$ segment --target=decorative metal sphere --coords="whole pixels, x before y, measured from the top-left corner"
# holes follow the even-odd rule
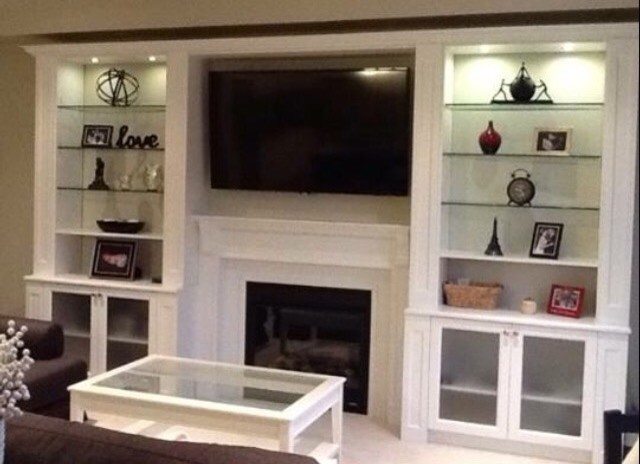
[[[96,91],[99,99],[112,106],[129,106],[138,98],[139,83],[136,77],[128,73],[123,69],[111,68],[98,76],[96,83]]]

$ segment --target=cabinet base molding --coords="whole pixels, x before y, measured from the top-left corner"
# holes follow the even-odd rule
[[[503,440],[452,433],[433,430],[428,431],[429,442],[448,445],[475,448],[484,450],[543,459],[558,460],[567,462],[584,463],[591,463],[592,453],[587,451],[531,444],[512,440]]]

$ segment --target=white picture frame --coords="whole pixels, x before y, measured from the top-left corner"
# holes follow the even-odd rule
[[[536,127],[534,133],[533,149],[534,153],[555,156],[567,156],[570,154],[572,134],[572,128],[564,127]]]

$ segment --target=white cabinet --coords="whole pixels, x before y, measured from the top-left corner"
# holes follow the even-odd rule
[[[576,37],[551,29],[543,42],[530,30],[522,30],[509,37],[489,31],[454,41],[451,45],[419,47],[416,56],[416,100],[421,106],[414,120],[414,166],[412,190],[410,300],[405,319],[404,402],[403,437],[418,440],[434,440],[578,461],[601,462],[601,415],[605,408],[623,408],[628,327],[634,186],[637,151],[637,36],[597,37],[582,29]],[[524,61],[536,85],[543,81],[554,102],[491,102],[501,84],[513,80]],[[442,287],[446,281],[466,285],[470,280],[505,286],[495,309],[487,310],[471,303],[450,304]],[[576,319],[546,313],[553,284],[584,288],[582,314]],[[557,223],[564,228],[557,256],[537,257],[530,254],[536,223]],[[511,181],[526,171],[535,187],[535,196],[524,206],[513,205],[506,190]],[[535,143],[540,130],[570,133],[570,141],[563,153],[541,151]],[[478,139],[491,121],[503,140],[496,154],[483,154]],[[495,218],[502,255],[488,255]],[[537,301],[538,314],[526,315],[519,311],[526,297]]]
[[[591,446],[595,389],[596,335],[587,333],[575,333],[554,329],[535,328],[514,324],[493,324],[442,319],[434,319],[432,323],[430,393],[430,427],[436,430],[588,450]]]
[[[179,111],[182,95],[173,91],[173,109],[168,109],[167,57],[158,55],[151,61],[148,53],[135,52],[113,44],[102,44],[82,51],[55,47],[33,50],[36,57],[35,230],[33,275],[27,276],[27,315],[60,323],[65,329],[66,350],[86,360],[93,375],[152,353],[175,355],[177,351],[177,308],[182,282],[182,248],[176,245],[182,238],[184,222],[180,196],[186,179],[166,176],[184,166],[184,158],[174,155],[168,163],[164,152],[175,152],[183,134],[174,130],[172,138],[167,132],[169,113]],[[95,264],[94,250],[99,241],[111,248],[135,246],[136,254],[127,256],[127,271],[115,278]],[[123,231],[102,230],[97,221],[104,220],[139,221],[145,223],[141,231]],[[98,88],[122,97],[127,93],[128,105],[113,105],[99,97]],[[118,80],[117,74],[127,72],[125,81]],[[111,81],[105,82],[106,75],[114,76]],[[172,225],[165,235],[167,221]],[[91,135],[96,129],[101,137]]]
[[[119,289],[44,283],[28,283],[27,290],[31,303],[27,311],[27,316],[56,322],[63,327],[65,338],[65,353],[85,360],[92,375],[111,369],[152,353],[165,354],[175,354],[175,334],[176,314],[175,299],[170,296]]]

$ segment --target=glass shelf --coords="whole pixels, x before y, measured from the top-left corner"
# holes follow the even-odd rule
[[[162,234],[154,233],[140,233],[134,234],[112,233],[103,232],[97,229],[64,228],[56,229],[56,234],[61,235],[76,236],[89,237],[120,238],[143,240],[157,240],[159,241],[164,240]]]
[[[578,110],[599,110],[604,107],[604,103],[534,103],[512,103],[507,103],[453,103],[445,104],[445,108],[456,111],[555,111]]]
[[[590,211],[599,212],[599,207],[577,206],[569,206],[547,205],[538,205],[524,206],[510,205],[506,203],[491,203],[469,202],[457,202],[443,201],[442,206],[459,206],[478,207],[501,208],[511,208],[515,210],[526,210],[537,209],[577,211]]]
[[[59,110],[85,111],[94,112],[120,112],[124,111],[133,112],[164,112],[167,106],[163,105],[142,105],[120,106],[111,106],[104,104],[106,105],[57,105]]]
[[[57,148],[60,150],[88,150],[111,151],[156,151],[161,152],[165,150],[165,147],[147,148],[136,148],[104,147],[93,147],[71,146],[58,146]]]
[[[594,161],[600,161],[602,156],[596,155],[579,154],[561,155],[557,156],[553,155],[530,153],[524,153],[520,154],[516,153],[508,153],[494,154],[490,155],[481,153],[468,153],[446,152],[442,154],[446,157],[451,157],[490,160],[498,160],[502,158],[506,158],[510,159],[514,158],[535,159],[542,159],[549,160],[553,162],[570,161],[575,159],[579,160]]]
[[[489,386],[463,385],[451,384],[441,384],[440,386],[441,390],[451,392],[474,395],[487,396],[492,396],[494,397],[498,395],[497,388]]]
[[[121,335],[109,335],[107,339],[109,343],[117,343],[126,344],[137,345],[148,346],[148,340],[144,338],[139,338],[131,336]]]
[[[113,189],[107,190],[97,190],[80,187],[57,187],[57,190],[62,191],[71,191],[86,192],[107,193],[130,194],[134,193],[137,194],[144,193],[149,194],[162,195],[164,191],[153,191],[142,189],[120,190]]]
[[[582,407],[582,403],[581,399],[568,397],[550,395],[530,394],[523,394],[522,399],[523,401],[539,403],[544,403],[552,405],[573,407],[578,408]]]

